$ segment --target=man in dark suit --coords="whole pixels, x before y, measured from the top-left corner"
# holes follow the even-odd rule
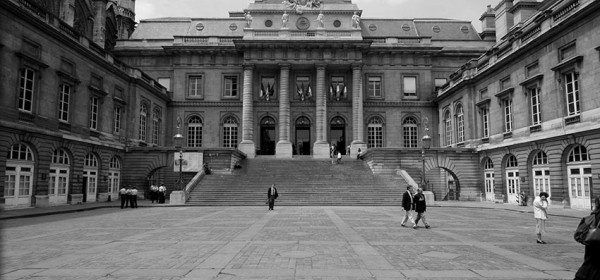
[[[425,218],[426,204],[425,195],[424,197],[422,188],[418,188],[417,193],[414,197],[415,211],[417,214],[417,216],[414,222],[413,228],[416,229],[419,221],[422,220],[424,224],[426,229],[430,228],[430,227]]]
[[[267,195],[268,200],[269,210],[274,210],[274,205],[275,199],[278,197],[278,193],[274,183],[268,190]]]
[[[401,226],[405,227],[406,225],[405,226],[406,221],[410,219],[410,220],[413,224],[414,227],[415,223],[412,217],[412,210],[414,210],[413,191],[413,187],[409,185],[407,187],[407,191],[403,194],[402,205],[402,206],[405,211],[405,215],[403,219],[402,218]]]

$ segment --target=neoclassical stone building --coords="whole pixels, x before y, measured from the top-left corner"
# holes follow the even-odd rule
[[[484,55],[467,63],[450,76],[449,83],[442,88],[435,100],[437,104],[440,141],[441,147],[464,147],[477,149],[480,157],[482,193],[488,201],[503,200],[509,203],[517,203],[521,191],[532,196],[544,191],[550,194],[551,204],[568,207],[590,209],[591,197],[600,195],[600,173],[598,169],[600,162],[600,1],[586,0],[564,1],[504,1],[482,15],[485,30],[495,29],[497,41]]]
[[[369,152],[371,169],[396,171],[397,167],[379,159],[395,157],[409,165],[408,174],[418,179],[421,162],[436,196],[444,199],[454,192],[459,199],[485,199],[516,203],[516,194],[522,191],[531,196],[543,190],[551,192],[552,205],[585,208],[595,190],[593,180],[598,177],[600,101],[598,97],[599,63],[598,0],[503,0],[495,7],[482,8],[482,32],[478,33],[468,21],[441,19],[361,19],[362,10],[350,0],[255,0],[224,18],[165,18],[141,20],[135,27],[135,1],[81,0],[12,0],[0,2],[0,107],[0,186],[2,193],[0,204],[8,208],[113,200],[120,185],[131,184],[142,190],[151,182],[174,181],[175,133],[183,135],[182,151],[213,157],[225,156],[236,160],[266,155],[282,159],[298,156],[328,158],[333,145],[340,153]],[[432,148],[421,156],[422,136],[432,136]]]

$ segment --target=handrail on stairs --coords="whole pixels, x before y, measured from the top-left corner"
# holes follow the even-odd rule
[[[190,195],[191,192],[203,178],[206,174],[204,169],[201,169],[188,183],[185,188],[184,191],[185,198],[184,201],[186,201],[189,199]]]

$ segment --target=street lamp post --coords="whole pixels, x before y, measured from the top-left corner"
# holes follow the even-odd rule
[[[178,133],[173,137],[176,145],[176,149],[180,150],[179,151],[179,177],[176,183],[176,189],[184,191],[183,190],[183,186],[182,169],[183,155],[182,144],[183,136],[179,133]]]
[[[422,147],[421,151],[422,165],[422,169],[421,186],[424,191],[426,188],[427,180],[426,182],[425,167],[425,150],[429,149],[431,144],[431,138],[427,133],[428,129],[429,128],[425,127],[425,134],[422,138]]]

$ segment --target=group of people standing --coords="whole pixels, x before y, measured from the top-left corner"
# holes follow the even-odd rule
[[[121,209],[129,207],[133,208],[137,208],[138,207],[137,203],[137,199],[138,191],[135,187],[127,186],[123,186],[119,191],[121,203]]]
[[[417,188],[416,195],[414,192],[415,188],[411,185],[407,186],[407,191],[403,194],[402,205],[403,209],[405,210],[405,214],[401,222],[401,226],[405,227],[408,220],[410,220],[413,224],[413,229],[417,229],[417,224],[421,219],[428,230],[430,227],[425,218],[426,206],[426,200],[422,188]],[[413,218],[413,210],[416,214],[416,218]]]
[[[150,190],[150,198],[152,203],[156,202],[160,204],[164,204],[166,199],[166,188],[163,183],[159,186],[153,185],[151,185]]]

